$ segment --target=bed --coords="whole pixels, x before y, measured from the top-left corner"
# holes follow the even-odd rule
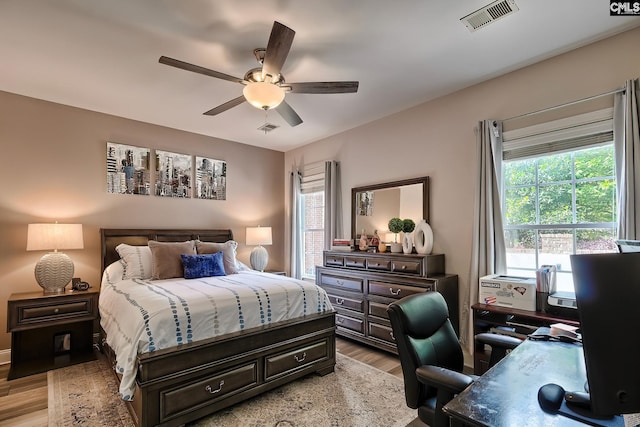
[[[109,359],[120,382],[120,391],[137,426],[180,425],[200,418],[312,373],[323,375],[333,372],[335,364],[335,315],[330,303],[324,304],[324,296],[315,289],[304,288],[303,297],[305,306],[301,313],[292,289],[310,285],[283,276],[247,271],[220,277],[202,277],[192,281],[180,278],[147,281],[138,279],[114,280],[113,276],[122,278],[121,256],[116,249],[120,245],[137,249],[159,244],[154,242],[179,242],[196,241],[205,244],[222,244],[233,240],[231,230],[161,230],[139,229],[101,229],[103,283],[100,295],[102,348]],[[242,287],[248,287],[259,302],[259,308],[244,302],[245,315],[242,320],[243,328],[227,331],[221,326],[229,316],[216,307],[216,330],[212,336],[201,333],[198,324],[214,324],[210,313],[203,302],[190,301],[181,305],[183,295],[176,290],[183,287],[187,293],[206,294],[207,305],[219,300],[209,295],[209,289],[224,288],[238,300]],[[136,323],[118,311],[129,305],[135,306],[144,320],[140,320],[147,328],[156,317],[156,295],[172,303],[174,326],[158,323],[151,339],[138,341],[133,332],[121,331]],[[277,289],[286,293],[286,315],[279,314]],[[187,311],[189,328],[185,329],[183,316],[179,327],[176,312],[183,315]],[[269,288],[268,317],[264,287],[274,282],[275,288]],[[162,338],[158,331],[170,331]],[[251,324],[251,317],[259,320]]]

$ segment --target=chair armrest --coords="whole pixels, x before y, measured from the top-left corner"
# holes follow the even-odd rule
[[[473,378],[461,373],[455,371],[440,367],[428,365],[424,365],[416,368],[416,373],[418,380],[422,383],[436,388],[439,390],[445,390],[451,393],[456,394],[461,392],[473,382]]]
[[[490,345],[494,349],[498,348],[503,349],[513,349],[519,345],[523,341],[515,337],[510,336],[491,333],[482,333],[475,335],[475,340],[480,343]]]

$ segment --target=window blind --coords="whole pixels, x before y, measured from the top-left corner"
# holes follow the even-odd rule
[[[569,151],[613,142],[613,108],[593,112],[570,117],[537,125],[509,131],[503,133],[503,160],[523,159],[529,157],[535,157],[554,152]]]
[[[317,162],[312,164],[306,165],[302,168],[301,189],[301,194],[307,194],[322,191],[324,191],[325,174],[324,171],[324,162]]]

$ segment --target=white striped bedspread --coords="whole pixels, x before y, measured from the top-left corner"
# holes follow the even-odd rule
[[[124,400],[132,400],[135,386],[136,358],[138,353],[151,352],[251,328],[308,315],[334,311],[324,290],[313,283],[273,274],[250,271],[242,271],[237,274],[188,280],[181,278],[162,280],[120,280],[119,263],[114,263],[104,272],[99,302],[101,325],[107,334],[107,343],[116,354],[116,369],[122,376],[119,392]]]

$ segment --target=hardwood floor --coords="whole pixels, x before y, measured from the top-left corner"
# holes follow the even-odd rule
[[[44,427],[48,426],[47,403],[48,399],[47,380],[47,374],[43,373],[13,380],[7,381],[9,365],[0,365],[0,426],[25,427]],[[336,343],[337,352],[399,377],[402,378],[402,373],[398,357],[389,353],[366,346],[353,341],[337,338]]]

